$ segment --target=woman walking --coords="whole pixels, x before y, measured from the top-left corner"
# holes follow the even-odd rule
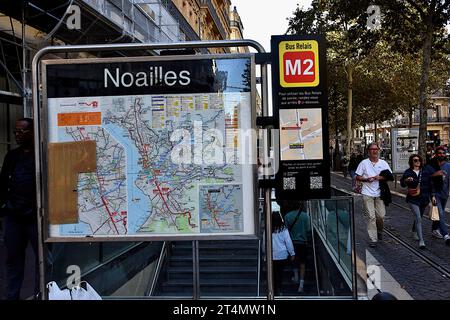
[[[292,262],[295,256],[294,248],[289,232],[284,223],[279,212],[274,212],[272,215],[272,238],[273,264],[274,286],[275,295],[280,295],[281,293],[280,289],[282,282],[283,271],[288,262],[289,255]]]
[[[430,193],[431,191],[430,186],[431,170],[428,170],[427,166],[424,167],[423,159],[417,154],[414,154],[409,157],[409,168],[404,173],[400,181],[402,187],[407,187],[408,189],[406,200],[409,204],[412,212],[415,218],[413,225],[413,231],[415,234],[415,239],[419,240],[419,248],[424,250],[425,246],[423,237],[422,224],[422,217],[426,208],[430,202]]]

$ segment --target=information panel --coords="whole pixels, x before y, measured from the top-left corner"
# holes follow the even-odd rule
[[[272,42],[273,70],[272,74],[273,102],[274,117],[276,126],[279,130],[280,144],[280,164],[276,179],[276,195],[278,199],[292,200],[330,197],[330,162],[328,150],[328,114],[326,82],[326,64],[324,39],[319,36],[272,36]]]
[[[402,173],[410,167],[408,161],[410,156],[415,153],[418,153],[418,146],[419,128],[391,128],[392,154],[392,165],[394,173]]]
[[[78,212],[75,223],[49,224],[49,237],[124,237],[132,240],[138,237],[180,237],[189,238],[226,236],[255,235],[255,223],[256,137],[252,135],[255,119],[252,106],[254,87],[253,55],[241,55],[230,58],[203,55],[198,57],[188,56],[143,58],[111,59],[44,61],[47,109],[47,141],[49,145],[67,142],[93,140],[96,144],[96,169],[92,172],[79,172],[76,189]]]

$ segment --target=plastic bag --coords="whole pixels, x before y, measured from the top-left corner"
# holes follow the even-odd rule
[[[79,286],[74,286],[71,291],[72,296],[72,300],[102,300],[101,296],[85,281],[81,281]],[[82,284],[84,284],[86,288],[83,288]]]
[[[430,219],[433,221],[440,221],[439,215],[439,211],[437,206],[432,206],[431,209],[430,215]]]
[[[56,283],[57,282],[52,281],[47,284],[48,294],[49,301],[50,300],[72,300],[71,293],[69,289],[67,289],[61,290]]]

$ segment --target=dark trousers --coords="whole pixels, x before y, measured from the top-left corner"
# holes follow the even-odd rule
[[[35,295],[39,292],[38,259],[38,239],[37,222],[33,221],[25,221],[7,216],[4,222],[4,242],[6,249],[6,291],[7,289],[6,299],[11,300],[16,300],[20,299],[20,292],[24,277],[26,252],[27,245],[30,243],[35,255],[34,267],[35,273]]]
[[[273,260],[273,272],[274,290],[274,294],[276,295],[280,295],[281,291],[283,274],[284,269],[287,264],[288,260],[284,259],[285,260]]]

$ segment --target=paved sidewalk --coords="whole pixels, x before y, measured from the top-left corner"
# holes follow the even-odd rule
[[[406,291],[414,300],[450,300],[450,281],[440,272],[432,268],[418,257],[413,254],[393,238],[385,234],[382,240],[376,248],[367,248],[366,257],[367,267],[371,262],[373,266],[380,267],[381,281],[381,287],[397,296],[401,299],[410,299],[402,290]],[[414,240],[411,229],[414,218],[411,212],[407,207],[404,193],[393,191],[393,201],[403,207],[392,205],[387,207],[384,227],[403,241],[418,249],[418,241]],[[450,247],[441,239],[434,239],[431,234],[431,221],[427,219],[422,219],[426,249],[421,252],[445,268],[450,269]],[[357,243],[368,243],[366,218],[360,219],[364,217],[361,207],[357,207],[355,211],[356,222],[355,229]],[[332,184],[338,188],[350,191],[351,185],[350,179],[344,179],[342,174],[331,173]],[[373,268],[368,270],[368,274],[373,272]],[[357,194],[354,199],[361,198]]]

